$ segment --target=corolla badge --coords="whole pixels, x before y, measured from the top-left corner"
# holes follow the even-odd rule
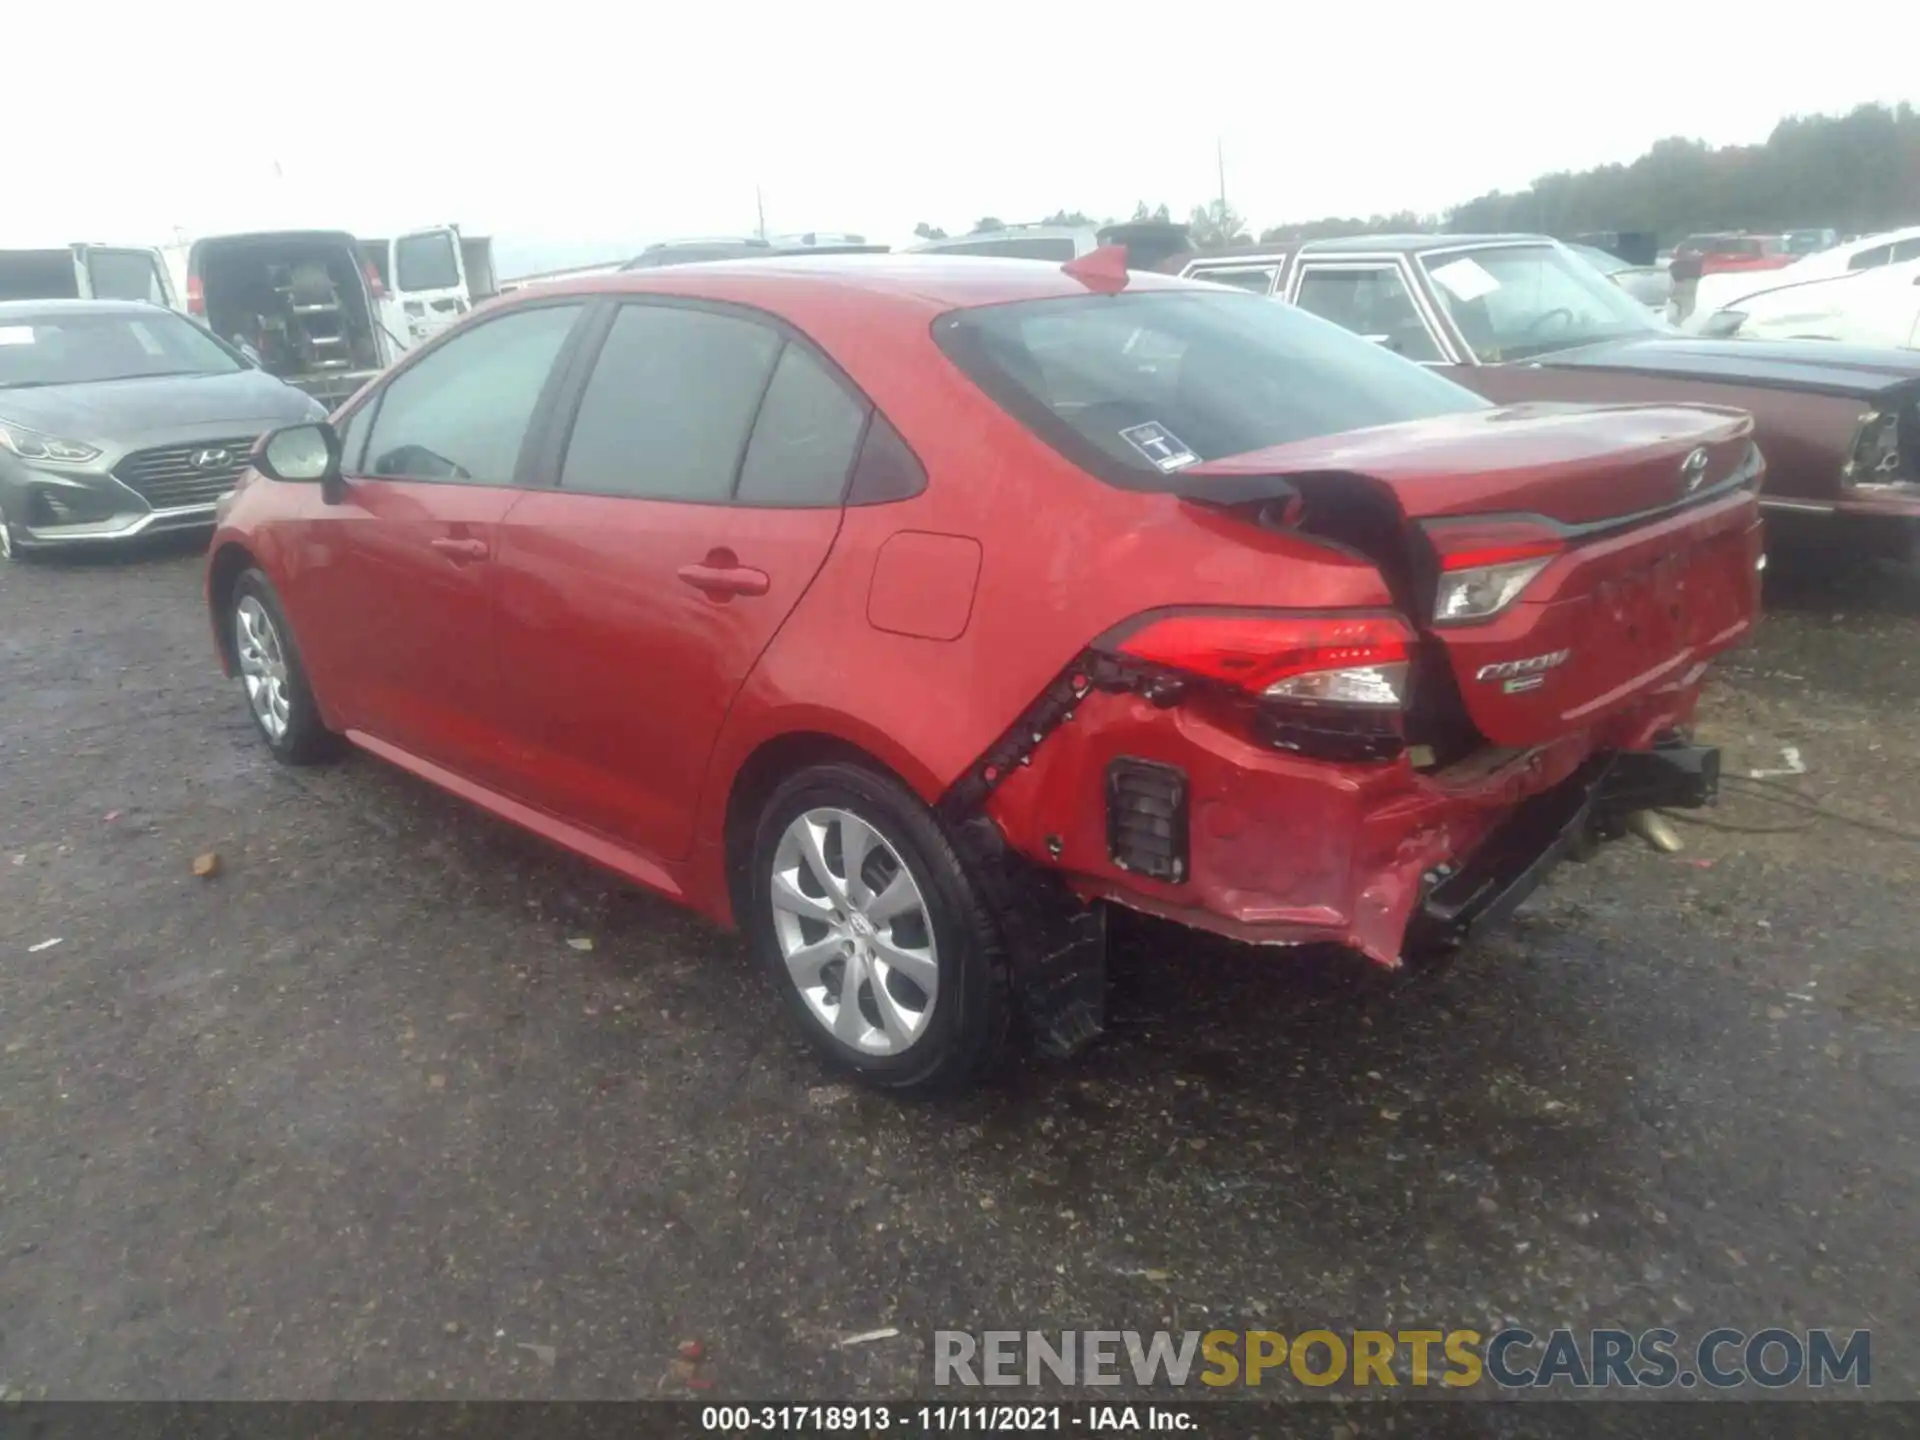
[[[1706,448],[1695,448],[1683,462],[1680,470],[1685,494],[1691,494],[1698,490],[1706,478],[1710,464],[1710,454]]]
[[[211,447],[195,451],[190,457],[190,464],[198,470],[211,471],[229,467],[232,462],[231,452],[227,448]]]
[[[1501,681],[1503,692],[1511,694],[1520,693],[1538,688],[1546,682],[1546,672],[1563,664],[1570,658],[1570,648],[1516,660],[1488,664],[1477,671],[1475,678],[1481,682]]]

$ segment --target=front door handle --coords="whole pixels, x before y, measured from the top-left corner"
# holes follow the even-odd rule
[[[455,561],[479,561],[487,559],[490,552],[486,541],[477,538],[437,537],[429,541],[431,548]]]

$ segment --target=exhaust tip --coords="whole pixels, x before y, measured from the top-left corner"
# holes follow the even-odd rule
[[[1657,812],[1652,810],[1640,810],[1632,813],[1627,820],[1627,828],[1643,839],[1656,851],[1668,854],[1677,853],[1683,849],[1683,843],[1671,823]]]

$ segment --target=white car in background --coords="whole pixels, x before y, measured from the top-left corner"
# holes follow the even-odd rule
[[[1741,298],[1712,312],[1697,329],[1705,337],[1768,340],[1822,339],[1863,346],[1920,349],[1920,258],[1788,282],[1789,271],[1776,272],[1773,285]]]
[[[1674,286],[1670,272],[1661,265],[1636,265],[1610,252],[1595,246],[1573,242],[1566,247],[1605,275],[1619,287],[1650,308],[1663,313],[1671,300]]]
[[[1683,330],[1704,334],[1728,333],[1719,312],[1739,307],[1747,297],[1806,282],[1840,278],[1920,260],[1920,226],[1856,238],[1808,256],[1778,270],[1762,272],[1731,272],[1705,275],[1695,285],[1691,311],[1680,323]]]

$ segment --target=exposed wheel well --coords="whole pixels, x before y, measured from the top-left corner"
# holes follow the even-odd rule
[[[207,591],[208,604],[215,635],[225,663],[230,670],[236,663],[230,626],[226,624],[224,618],[231,607],[234,589],[241,574],[258,563],[251,553],[238,543],[229,543],[221,547],[210,563]]]
[[[795,732],[772,738],[755,750],[737,772],[726,805],[724,840],[729,894],[736,918],[745,914],[749,904],[747,863],[761,809],[774,790],[789,776],[807,766],[837,761],[856,764],[905,783],[891,767],[855,744],[819,732]]]

